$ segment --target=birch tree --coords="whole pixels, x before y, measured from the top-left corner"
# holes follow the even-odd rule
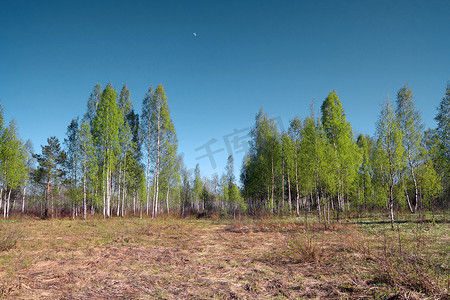
[[[349,196],[349,192],[356,178],[357,169],[360,163],[360,156],[358,148],[353,139],[353,135],[351,125],[347,122],[344,110],[335,90],[328,95],[321,107],[323,128],[329,143],[332,147],[334,151],[334,156],[333,169],[335,170],[334,179],[336,186],[335,192],[337,196],[338,214],[339,219],[339,210],[345,210],[345,195]]]
[[[87,121],[83,121],[80,127],[78,135],[79,136],[80,156],[81,165],[83,177],[83,218],[86,219],[87,217],[87,197],[89,190],[91,195],[91,202],[94,202],[95,192],[97,185],[97,180],[98,168],[94,142],[89,123]]]
[[[27,172],[28,176],[23,185],[22,200],[22,207],[21,211],[23,215],[25,212],[25,201],[26,197],[27,189],[31,182],[30,175],[35,167],[35,160],[32,155],[33,155],[34,149],[33,144],[29,138],[25,143],[24,147],[26,164]]]
[[[399,122],[392,107],[391,101],[387,100],[383,106],[376,125],[377,131],[377,136],[381,147],[384,151],[385,171],[387,175],[389,190],[389,201],[388,206],[390,214],[392,228],[394,231],[394,188],[399,179],[400,174],[404,164],[404,157],[403,136]]]
[[[445,95],[437,108],[438,112],[435,118],[437,122],[437,126],[436,130],[439,141],[439,147],[438,147],[441,158],[441,162],[442,176],[447,199],[450,197],[450,131],[450,81],[447,84]]]
[[[413,208],[407,191],[405,187],[406,198],[411,212],[414,212],[418,210],[420,201],[418,184],[416,175],[419,164],[422,140],[423,138],[423,131],[424,127],[421,121],[419,112],[416,110],[412,92],[406,85],[400,89],[397,95],[396,105],[396,112],[401,130],[403,135],[403,142],[407,163],[406,165],[414,185],[415,196],[414,201],[414,208]]]
[[[10,202],[11,192],[25,182],[27,177],[26,156],[24,146],[18,135],[16,123],[14,119],[4,131],[2,141],[3,142],[1,154],[4,178],[5,192],[7,195],[4,207],[4,217],[5,219],[9,218],[10,208]]]
[[[64,143],[66,150],[66,162],[65,166],[67,170],[67,174],[69,189],[68,188],[70,198],[72,203],[73,218],[74,218],[79,204],[79,189],[78,191],[79,167],[80,162],[79,155],[80,151],[79,138],[78,134],[79,132],[79,127],[78,118],[74,118],[69,125],[66,132],[67,138],[64,139]]]
[[[294,170],[296,190],[296,212],[298,218],[300,214],[300,207],[299,200],[300,202],[299,180],[299,148],[301,137],[302,121],[297,117],[290,122],[289,133],[294,145],[294,161],[295,165]]]
[[[103,199],[104,197],[103,213],[104,217],[111,217],[112,175],[113,171],[115,170],[117,161],[120,154],[119,143],[119,129],[123,122],[123,117],[118,107],[117,100],[117,96],[116,92],[112,86],[108,84],[102,93],[95,117],[93,122],[94,128],[94,139],[102,167],[103,181]]]
[[[153,176],[153,198],[152,217],[156,216],[159,210],[160,178],[164,156],[172,154],[176,141],[176,137],[174,125],[170,117],[170,111],[164,89],[162,85],[158,85],[153,92],[151,87],[143,102],[142,125],[143,137],[147,152],[147,186],[148,194],[150,191],[150,165],[152,162]]]

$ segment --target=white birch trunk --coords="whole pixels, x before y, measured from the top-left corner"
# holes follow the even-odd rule
[[[23,190],[22,205],[22,214],[24,214],[25,210],[25,197],[26,191],[26,187],[25,185]]]
[[[10,188],[8,195],[7,201],[7,205],[5,205],[6,211],[6,219],[10,218],[9,217],[10,209],[10,197],[12,189]]]

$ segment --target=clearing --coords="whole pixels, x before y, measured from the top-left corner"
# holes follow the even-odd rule
[[[398,231],[392,231],[388,222],[373,218],[357,224],[347,220],[337,223],[326,229],[322,224],[315,223],[306,230],[303,221],[294,218],[250,219],[239,220],[179,219],[162,217],[154,220],[148,219],[125,218],[78,220],[41,220],[27,219],[0,222],[0,297],[23,299],[67,298],[76,299],[94,298],[99,299],[121,298],[134,299],[159,298],[163,299],[190,298],[194,299],[315,298],[377,298],[418,299],[427,297],[449,299],[449,257],[450,233],[448,223],[430,223],[405,222],[398,224]]]

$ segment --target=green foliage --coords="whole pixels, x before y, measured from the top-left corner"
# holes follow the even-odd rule
[[[404,157],[403,136],[400,125],[391,105],[390,101],[386,101],[384,105],[377,123],[377,134],[380,148],[385,152],[380,153],[380,172],[385,174],[381,176],[388,181],[387,185],[389,186],[389,208],[391,216],[391,220],[392,230],[394,227],[394,218],[393,214],[394,206],[394,192],[395,186],[400,179],[401,172],[405,163]]]
[[[450,82],[448,82],[444,98],[442,100],[438,108],[438,112],[435,118],[438,124],[436,130],[438,140],[436,149],[438,153],[437,156],[435,153],[435,158],[439,157],[439,164],[438,166],[440,170],[441,175],[445,182],[444,189],[448,199],[450,192]]]
[[[67,129],[67,137],[64,141],[65,146],[66,150],[66,157],[65,166],[67,170],[66,176],[68,181],[69,195],[73,205],[74,206],[79,204],[80,195],[80,191],[78,190],[78,186],[80,158],[79,156],[80,152],[79,128],[78,117],[72,120]]]
[[[359,188],[358,203],[359,205],[364,207],[364,210],[367,206],[372,204],[371,200],[373,196],[373,185],[372,180],[373,174],[373,166],[371,158],[372,146],[372,142],[369,136],[359,135],[356,143],[360,149],[362,156],[362,162],[359,170],[358,181]]]
[[[450,158],[450,82],[448,82],[446,90],[445,95],[440,104],[438,108],[438,112],[435,118],[437,122],[437,133],[439,137],[442,146],[441,150],[444,154],[448,161]]]
[[[150,165],[153,164],[154,188],[154,201],[157,206],[159,196],[160,183],[165,181],[169,188],[173,181],[179,178],[175,175],[177,168],[177,138],[174,125],[170,117],[170,111],[164,89],[162,85],[158,85],[154,92],[151,86],[143,101],[142,116],[142,131],[144,143],[147,151],[147,192],[150,192],[150,175],[151,169]]]
[[[353,137],[352,129],[350,123],[346,121],[345,114],[341,103],[336,93],[333,91],[328,96],[323,103],[321,107],[322,117],[322,126],[329,144],[334,151],[333,156],[335,159],[329,162],[332,170],[335,170],[327,178],[331,192],[338,195],[338,201],[340,196],[348,194],[355,189],[354,182],[355,184],[357,172],[361,162],[361,155]],[[338,205],[343,206],[339,200]],[[337,189],[333,190],[334,185]]]
[[[244,160],[244,164],[241,171],[241,180],[244,186],[243,194],[250,203],[248,203],[249,209],[254,212],[264,208],[272,211],[275,209],[274,205],[276,189],[275,180],[281,172],[281,145],[279,137],[279,133],[274,121],[270,119],[262,108],[256,117],[255,125],[250,132],[251,137],[249,153]]]
[[[123,123],[123,116],[117,104],[117,96],[116,92],[112,86],[109,83],[102,92],[93,123],[94,140],[102,163],[108,171],[114,170],[119,154],[119,129]]]
[[[18,135],[16,122],[14,120],[10,122],[9,127],[4,129],[2,138],[1,157],[2,172],[4,176],[3,181],[6,187],[10,189],[16,189],[19,185],[24,184],[27,178],[28,170],[26,165],[27,159],[24,146]]]
[[[34,154],[33,157],[38,161],[40,169],[36,170],[35,179],[40,182],[42,179],[46,185],[45,202],[45,207],[44,212],[42,217],[47,219],[48,215],[49,203],[49,198],[53,191],[57,186],[59,179],[61,179],[64,174],[64,166],[66,159],[66,154],[61,148],[58,138],[54,137],[47,138],[47,145],[41,146],[42,150],[42,155]]]

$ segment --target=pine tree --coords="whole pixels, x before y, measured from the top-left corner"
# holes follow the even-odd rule
[[[38,153],[32,156],[38,161],[41,173],[46,185],[45,201],[44,206],[44,211],[42,217],[44,219],[48,218],[49,203],[49,199],[51,194],[52,187],[56,186],[57,180],[63,176],[63,167],[65,162],[66,156],[65,152],[61,148],[58,138],[53,136],[47,139],[47,145],[41,146],[42,150],[42,154],[38,155]]]

